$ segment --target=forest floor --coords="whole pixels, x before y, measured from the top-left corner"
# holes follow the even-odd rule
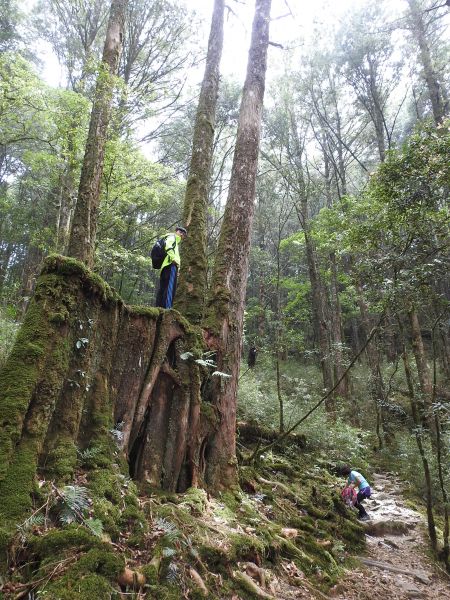
[[[428,543],[426,539],[426,523],[423,516],[406,506],[402,494],[401,484],[390,474],[378,474],[373,477],[373,497],[365,503],[371,519],[367,526],[367,554],[360,559],[365,563],[359,568],[349,571],[347,577],[328,592],[329,597],[338,600],[368,600],[374,598],[395,600],[400,599],[417,598],[443,600],[450,599],[450,577],[434,563],[428,555]],[[393,525],[403,524],[396,534],[392,533],[396,527],[389,527],[389,522]]]

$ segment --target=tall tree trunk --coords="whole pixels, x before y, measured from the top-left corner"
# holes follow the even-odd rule
[[[230,378],[216,382],[214,402],[220,419],[219,429],[207,448],[209,458],[206,474],[206,482],[215,488],[230,486],[236,482],[235,434],[236,424],[236,396],[241,354],[244,308],[248,269],[248,260],[254,211],[255,189],[268,48],[271,0],[256,0],[246,79],[240,108],[238,129],[228,197],[220,235],[205,326],[209,344],[217,350],[217,363],[220,370],[228,373]]]
[[[304,176],[302,161],[303,150],[297,135],[298,128],[294,115],[291,111],[290,116],[292,137],[295,151],[297,186],[299,197],[299,203],[295,203],[295,209],[304,234],[308,271],[311,288],[311,303],[314,332],[319,349],[320,364],[323,377],[324,388],[327,392],[333,388],[333,368],[331,362],[330,334],[328,328],[328,309],[326,292],[318,268],[314,244],[310,231],[307,188]],[[329,396],[325,403],[326,411],[334,415],[335,404],[333,396]]]
[[[434,121],[437,125],[442,121],[448,107],[444,99],[442,89],[438,79],[434,68],[426,33],[426,27],[424,22],[423,13],[416,0],[407,0],[410,8],[411,32],[419,47],[419,56],[428,93],[431,102]]]
[[[330,350],[326,301],[326,297],[316,262],[314,245],[310,235],[310,231],[307,213],[307,205],[306,196],[301,199],[301,209],[297,211],[304,233],[308,270],[311,289],[311,299],[314,329],[319,349],[319,355],[321,368],[323,379],[324,390],[327,392],[333,388],[333,370],[331,362],[331,354]],[[325,402],[325,408],[328,413],[334,413],[335,405],[334,399],[331,395]]]
[[[279,228],[279,236],[277,242],[277,268],[276,291],[276,330],[275,335],[276,365],[276,378],[277,392],[279,407],[279,429],[280,433],[284,433],[284,404],[281,387],[281,357],[282,353],[281,342],[281,338],[282,328],[281,324],[282,314],[281,309],[280,286],[281,267],[280,260],[280,245],[281,231]]]
[[[343,330],[342,326],[337,265],[335,252],[333,250],[329,255],[330,268],[331,272],[329,309],[330,317],[330,321],[331,355],[333,358],[334,383],[340,380],[345,370],[343,351]],[[325,139],[323,145],[324,169],[327,203],[327,205],[330,209],[333,205],[333,198],[331,186],[331,174],[329,157],[326,151],[327,144]],[[339,396],[343,398],[348,398],[348,378],[346,375],[339,384],[334,393],[334,397]]]
[[[409,313],[412,338],[412,344],[417,370],[422,398],[425,405],[428,410],[431,406],[432,386],[430,370],[425,353],[420,324],[417,312],[414,308]]]
[[[75,257],[91,267],[94,263],[97,216],[100,198],[100,189],[104,163],[104,155],[108,125],[110,118],[112,98],[122,45],[125,14],[127,0],[112,0],[101,66],[97,81],[94,102],[92,110],[89,129],[73,221],[68,250],[69,256]]]
[[[432,403],[433,391],[430,369],[425,352],[419,319],[416,309],[412,308],[408,313],[411,329],[412,347],[416,365],[419,382],[421,402],[424,408],[424,422],[429,429],[431,434],[431,440],[435,448],[436,440],[436,434]]]
[[[381,369],[381,359],[380,352],[377,346],[377,340],[376,337],[367,344],[366,352],[367,360],[371,374],[370,379],[370,392],[377,414],[377,430],[380,448],[384,447],[384,442],[389,443],[393,442],[394,434],[390,422],[390,417],[385,409],[386,395],[385,386]],[[360,309],[361,319],[361,327],[363,338],[363,343],[365,343],[369,335],[371,326],[371,321],[366,303],[363,294],[362,284],[358,280],[357,284],[358,304]],[[382,436],[380,433],[380,425],[382,430]]]
[[[440,414],[440,409],[436,408],[434,412],[434,420],[436,436],[436,457],[439,483],[442,496],[444,526],[443,527],[443,546],[441,554],[443,560],[446,566],[448,571],[450,571],[450,545],[449,541],[450,535],[450,522],[449,499],[445,479],[445,468],[443,465],[443,458],[446,452],[445,437],[442,436],[442,428]],[[437,377],[437,341],[436,330],[439,326],[436,321],[432,329],[433,365],[433,395],[432,400],[434,405],[436,399]]]
[[[56,227],[56,251],[61,254],[66,254],[69,242],[70,232],[74,209],[76,204],[75,199],[75,193],[76,185],[75,180],[76,162],[72,154],[67,158],[67,163],[60,177],[60,183],[59,200]]]
[[[375,66],[372,58],[368,56],[369,74],[369,83],[370,95],[372,100],[373,112],[370,116],[374,125],[379,156],[381,162],[385,162],[386,152],[385,125],[382,103],[379,90],[377,86],[375,68]]]
[[[422,439],[424,432],[422,425],[423,419],[420,409],[416,400],[413,377],[409,361],[409,357],[406,348],[401,320],[399,318],[399,327],[402,334],[402,341],[403,345],[402,356],[404,365],[406,381],[408,388],[414,425],[414,429],[417,446],[421,457],[424,473],[426,488],[426,497],[427,515],[428,531],[433,549],[436,550],[437,544],[437,538],[433,510],[431,475],[428,460],[426,456],[425,448]]]
[[[191,161],[186,189],[183,219],[184,225],[189,228],[189,234],[183,244],[182,253],[183,268],[180,272],[176,303],[175,307],[194,323],[199,324],[202,319],[207,282],[206,233],[207,208],[211,174],[215,127],[215,117],[220,75],[219,71],[223,42],[224,0],[215,0],[209,39],[205,71],[200,94],[194,131]]]

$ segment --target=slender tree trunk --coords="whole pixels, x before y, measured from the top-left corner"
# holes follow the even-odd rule
[[[280,241],[281,233],[279,230],[279,236],[277,246],[277,269],[276,292],[276,338],[275,342],[276,356],[276,378],[277,392],[279,407],[279,429],[280,433],[284,433],[284,405],[281,387],[281,370],[280,366],[281,360],[281,337],[282,329],[281,322],[282,316],[281,312],[280,291],[280,277],[281,273],[280,256]]]
[[[436,530],[433,512],[432,489],[431,476],[428,461],[422,439],[424,431],[422,425],[423,420],[420,414],[420,410],[416,400],[413,377],[405,344],[401,321],[399,320],[399,326],[402,333],[403,341],[403,348],[402,355],[409,394],[414,425],[414,429],[417,446],[421,457],[424,473],[426,488],[426,497],[427,515],[428,531],[433,549],[436,550],[437,544],[437,539]]]
[[[94,262],[97,216],[100,198],[100,189],[104,163],[104,155],[108,125],[110,118],[112,98],[122,45],[125,14],[127,0],[112,0],[101,66],[97,81],[95,94],[81,175],[68,250],[69,256],[75,257],[91,267]]]
[[[412,309],[409,314],[412,338],[412,344],[417,370],[422,398],[426,408],[428,409],[431,407],[432,385],[430,371],[425,352],[418,315],[416,310]]]
[[[324,390],[328,391],[333,388],[333,368],[331,362],[331,337],[328,325],[329,310],[326,292],[318,268],[314,243],[310,231],[308,204],[308,195],[304,175],[302,160],[303,149],[299,141],[297,133],[298,129],[294,114],[290,111],[290,123],[295,154],[294,159],[296,166],[297,189],[299,196],[299,203],[295,203],[295,209],[304,234],[308,271],[311,288],[311,303],[314,332],[319,351],[320,364],[323,377]],[[334,414],[335,404],[333,395],[329,395],[325,403],[325,408],[328,413]]]
[[[13,245],[7,242],[4,249],[1,253],[0,258],[0,293],[1,295],[8,273],[8,268],[11,256],[13,252]]]
[[[189,234],[182,246],[182,268],[180,274],[175,307],[194,323],[199,324],[202,319],[207,282],[206,233],[206,224],[215,128],[215,117],[220,75],[219,71],[223,42],[224,0],[215,0],[210,32],[204,77],[200,94],[194,131],[191,161],[186,189],[183,219],[184,225],[189,228]]]
[[[428,93],[431,102],[434,121],[437,125],[442,121],[448,107],[443,96],[442,88],[439,82],[434,68],[429,45],[427,41],[426,30],[422,12],[416,0],[407,0],[410,8],[411,30],[412,35],[419,47],[419,57],[423,71],[423,76],[425,80]]]
[[[334,378],[333,385],[335,381],[339,381],[345,370],[343,354],[343,333],[341,317],[341,309],[339,297],[339,291],[338,276],[335,252],[329,252],[329,258],[331,274],[329,311],[330,315],[330,334],[331,342],[330,346],[333,365]],[[330,209],[333,205],[333,199],[331,185],[331,174],[328,153],[324,150],[328,147],[325,139],[323,143],[324,153],[323,151],[325,173],[327,205]],[[344,377],[334,392],[334,397],[339,396],[343,398],[348,398],[348,378]]]
[[[307,214],[307,206],[306,197],[301,200],[301,212],[299,216],[303,229],[304,233],[308,270],[311,287],[311,298],[314,329],[319,349],[320,362],[323,379],[324,389],[326,392],[333,388],[333,372],[331,362],[331,353],[330,351],[327,313],[325,301],[325,293],[317,267],[314,246],[310,235]],[[335,405],[334,399],[331,395],[325,403],[325,408],[328,413],[334,413]]]
[[[76,168],[75,161],[69,158],[66,166],[61,176],[57,219],[56,226],[56,251],[61,254],[66,254],[68,246],[71,226],[75,204],[75,174]]]
[[[384,407],[386,399],[385,386],[381,370],[381,359],[379,350],[377,346],[377,339],[375,338],[368,343],[366,350],[367,360],[371,374],[370,379],[370,392],[377,414],[377,430],[379,431],[380,423],[383,431],[383,435],[378,435],[381,449],[385,442],[389,444],[393,441],[394,435],[387,412]],[[367,340],[371,326],[370,318],[364,297],[361,283],[358,281],[357,285],[358,301],[361,317],[361,328],[363,336],[363,344]]]
[[[375,129],[378,151],[381,162],[385,162],[386,154],[385,123],[383,113],[382,105],[378,88],[377,88],[374,70],[374,66],[372,60],[369,59],[370,87],[374,112],[372,118]]]
[[[217,363],[220,370],[228,373],[230,377],[224,380],[217,378],[214,401],[220,420],[218,431],[209,444],[207,451],[209,459],[206,474],[206,483],[215,488],[228,487],[236,482],[235,434],[236,424],[236,395],[241,355],[243,320],[248,269],[248,263],[253,217],[257,167],[267,59],[271,0],[256,0],[255,10],[246,79],[241,103],[237,136],[228,197],[221,230],[212,280],[212,286],[205,326],[208,343],[217,350]]]
[[[449,499],[446,486],[445,477],[445,473],[443,465],[443,456],[446,450],[444,441],[442,435],[442,429],[440,415],[440,410],[436,409],[434,413],[436,440],[436,455],[439,483],[442,496],[444,525],[443,530],[443,539],[442,558],[446,566],[447,570],[450,570],[450,546],[449,542],[450,534],[449,503]],[[437,321],[432,329],[433,363],[433,404],[435,404],[437,383],[437,349],[436,328],[440,327]]]
[[[408,314],[410,323],[412,340],[412,347],[416,365],[419,382],[421,402],[424,408],[424,423],[429,428],[431,436],[431,442],[436,449],[436,434],[432,403],[433,391],[430,369],[425,352],[419,319],[417,312],[413,307]]]

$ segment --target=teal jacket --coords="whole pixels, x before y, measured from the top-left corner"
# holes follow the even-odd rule
[[[161,266],[161,270],[174,262],[177,264],[178,268],[180,268],[180,261],[179,244],[181,240],[181,236],[175,233],[165,235],[165,241],[166,256]]]

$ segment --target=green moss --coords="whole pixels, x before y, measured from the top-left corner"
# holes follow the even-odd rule
[[[81,557],[73,569],[74,572],[78,572],[80,574],[91,571],[100,574],[109,579],[115,579],[125,569],[125,561],[122,555],[115,552],[112,547],[108,547],[108,549],[102,548],[94,548]]]
[[[182,600],[183,596],[182,590],[175,586],[149,585],[146,600]]]
[[[227,552],[224,548],[204,543],[206,544],[201,544],[196,548],[203,562],[207,564],[209,568],[215,571],[219,571],[223,572],[229,563],[229,557]]]
[[[1,514],[6,522],[18,522],[27,511],[31,509],[32,503],[31,496],[37,465],[37,454],[40,446],[39,440],[33,439],[29,439],[21,444],[14,456],[4,480],[0,482],[0,496],[2,500],[0,507]]]
[[[141,509],[133,505],[128,505],[122,513],[120,519],[120,526],[122,530],[124,529],[131,531],[131,535],[128,539],[128,543],[132,546],[139,547],[145,542],[145,535],[148,530],[148,525],[144,514]]]
[[[48,453],[45,466],[46,473],[51,474],[56,479],[66,481],[72,476],[77,462],[77,449],[72,439],[65,440],[61,439],[57,445]]]
[[[99,296],[104,301],[115,301],[121,303],[122,300],[115,290],[112,289],[100,276],[93,272],[83,263],[73,258],[52,254],[45,259],[42,274],[56,274],[64,276],[74,277],[81,281],[84,287],[88,289],[91,293]]]
[[[88,487],[97,498],[101,498],[103,497],[118,505],[121,501],[121,486],[117,474],[107,469],[105,470],[97,469],[89,473],[88,478]]]
[[[241,502],[241,497],[238,492],[233,492],[231,489],[230,491],[220,492],[219,495],[220,500],[227,506],[231,511],[236,512]]]
[[[140,572],[145,576],[147,584],[150,585],[156,585],[158,582],[158,569],[156,564],[148,563],[150,564],[145,565],[140,568]]]
[[[230,560],[250,560],[255,559],[256,556],[262,557],[264,555],[266,548],[264,543],[255,536],[253,536],[243,533],[232,533],[228,538],[229,543],[231,544],[228,553]]]
[[[161,309],[154,307],[150,307],[134,305],[127,305],[127,311],[133,315],[140,315],[148,317],[152,320],[156,320],[161,314]]]
[[[93,503],[93,516],[101,521],[103,525],[104,532],[110,535],[111,539],[115,541],[119,538],[120,532],[119,522],[121,513],[119,507],[104,498],[94,498]]]
[[[211,426],[216,427],[220,420],[220,418],[216,408],[212,404],[208,402],[202,401],[200,407],[200,411],[202,418],[209,422]]]
[[[52,529],[43,536],[31,536],[29,540],[29,544],[31,551],[41,559],[50,558],[57,556],[62,552],[71,548],[75,548],[78,550],[84,550],[92,548],[102,548],[110,550],[110,547],[83,527],[76,525],[70,525],[63,529]]]
[[[77,572],[76,576],[69,573],[61,578],[48,584],[40,590],[40,595],[47,600],[107,600],[113,597],[111,594],[111,583],[104,577],[94,573],[90,573],[81,575]]]
[[[193,514],[197,515],[201,515],[205,512],[207,505],[207,494],[205,490],[200,488],[189,488],[183,496],[183,499],[181,505],[189,508]]]

